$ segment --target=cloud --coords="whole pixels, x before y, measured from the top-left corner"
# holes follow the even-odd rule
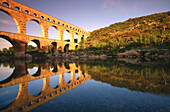
[[[2,24],[9,25],[15,25],[15,22],[4,19],[0,19],[0,23]]]
[[[120,5],[120,0],[103,0],[102,3],[102,8],[106,8],[111,7],[118,5]]]

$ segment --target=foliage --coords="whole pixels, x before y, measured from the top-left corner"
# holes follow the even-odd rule
[[[102,28],[98,30],[93,31],[89,37],[80,44],[83,46],[82,49],[85,48],[94,48],[94,47],[98,49],[108,48],[109,49],[119,49],[126,48],[130,49],[138,47],[139,48],[144,47],[159,46],[170,47],[170,44],[166,44],[169,43],[170,43],[170,11],[168,12],[160,13],[147,16],[140,17],[136,18],[131,18],[124,22],[123,22],[112,24],[108,27]]]

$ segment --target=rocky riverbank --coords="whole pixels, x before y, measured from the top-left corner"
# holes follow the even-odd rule
[[[1,55],[0,58],[1,61],[6,60],[16,59],[23,60],[53,60],[70,61],[87,60],[96,59],[100,59],[102,60],[110,58],[124,59],[127,58],[135,59],[135,58],[148,60],[152,59],[157,60],[161,59],[165,60],[169,60],[170,56],[170,54],[169,49],[160,49],[155,48],[151,49],[137,49],[129,50],[122,52],[117,52],[107,51],[103,52],[87,51],[75,51],[60,53],[50,53],[52,54],[44,53],[30,54],[26,54],[11,56],[7,56]]]

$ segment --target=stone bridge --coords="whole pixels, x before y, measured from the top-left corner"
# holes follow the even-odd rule
[[[49,65],[48,63],[40,65],[38,70],[36,74],[34,75],[30,75],[27,70],[27,64],[23,63],[17,63],[19,62],[15,63],[15,70],[14,68],[13,74],[4,81],[0,82],[0,88],[14,85],[19,84],[19,89],[17,97],[13,100],[14,101],[7,106],[7,107],[0,111],[4,112],[8,112],[9,111],[14,112],[27,111],[31,110],[36,107],[45,103],[52,99],[53,99],[68,91],[69,91],[78,86],[91,79],[91,76],[86,73],[83,74],[81,70],[80,71],[80,66],[76,66],[75,64],[64,64],[58,65],[60,64],[53,65]],[[29,91],[28,90],[28,82],[30,81],[37,80],[39,79],[43,79],[43,86],[41,91],[38,95],[34,96],[30,95]],[[59,82],[57,87],[56,88],[52,88],[50,85],[50,76],[52,76],[56,75],[57,73],[59,76]],[[71,77],[69,82],[66,82],[64,77],[65,77],[64,73],[67,72],[71,73]],[[75,71],[77,71],[78,69],[78,78],[75,77]],[[52,71],[48,68],[52,67],[53,69]],[[22,67],[23,69],[20,68]]]
[[[75,50],[75,48],[79,47],[79,43],[81,40],[87,38],[90,34],[90,33],[78,27],[61,20],[57,18],[51,16],[44,13],[12,0],[0,0],[0,11],[1,11],[9,15],[15,21],[17,28],[18,33],[17,34],[9,32],[6,32],[0,31],[0,37],[1,37],[7,40],[13,45],[14,49],[14,53],[15,55],[20,54],[22,54],[26,52],[26,47],[29,42],[32,41],[36,43],[38,47],[40,52],[48,52],[48,48],[50,44],[52,44],[55,51],[60,50],[63,52],[66,47],[67,47],[68,50]],[[33,21],[37,22],[40,26],[42,31],[42,37],[38,37],[26,35],[26,26],[29,21]],[[58,40],[56,39],[49,39],[48,36],[48,31],[51,26],[55,28],[57,30],[58,34]],[[66,31],[68,32],[70,37],[70,41],[64,41],[63,38],[64,31]],[[74,37],[75,33],[78,37],[78,42],[76,43],[75,44]]]

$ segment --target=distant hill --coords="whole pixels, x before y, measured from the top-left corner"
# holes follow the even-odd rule
[[[164,44],[165,46],[169,44],[170,42],[170,11],[167,12],[154,14],[146,16],[134,18],[130,18],[126,21],[118,23],[112,24],[108,27],[103,28],[93,31],[90,36],[86,39],[82,45],[84,48],[88,48],[92,47],[99,48],[113,49],[118,48],[131,48],[142,47],[155,46],[159,46]]]

